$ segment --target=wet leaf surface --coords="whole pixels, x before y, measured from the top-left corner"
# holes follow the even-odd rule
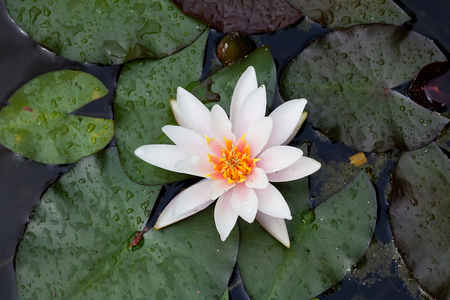
[[[357,24],[378,23],[401,25],[411,18],[392,0],[382,0],[378,1],[366,0],[322,0],[318,1],[300,0],[287,0],[291,5],[300,11],[309,18],[330,28],[346,28]]]
[[[288,3],[286,0],[274,0],[270,1],[260,0],[235,0],[226,2],[219,0],[202,1],[196,0],[173,0],[185,14],[192,16],[205,22],[220,31],[228,33],[232,32],[251,33],[268,32],[275,31],[288,25],[292,24],[301,18],[302,14]]]
[[[64,164],[78,161],[83,157],[94,153],[104,148],[109,142],[114,134],[114,125],[112,120],[74,115],[68,115],[73,111],[107,94],[107,90],[99,80],[89,74],[78,71],[65,70],[44,74],[30,81],[20,88],[9,100],[9,105],[3,108],[0,114],[0,143],[9,149],[25,157],[42,163],[55,164]]]
[[[309,100],[307,107],[309,122],[330,137],[357,151],[370,152],[382,152],[395,147],[406,150],[419,148],[434,140],[449,120],[418,105],[405,96],[395,91],[394,88],[406,82],[415,76],[421,67],[435,61],[444,61],[445,57],[432,41],[418,34],[397,26],[374,24],[357,26],[344,30],[339,30],[326,35],[309,46],[286,68],[281,79],[281,90],[286,98],[297,98],[304,97]]]
[[[287,225],[291,241],[291,248],[287,249],[256,224],[240,223],[242,242],[238,259],[238,263],[242,276],[243,282],[251,298],[266,299],[310,299],[328,289],[341,280],[344,276],[363,255],[369,245],[374,230],[377,212],[377,204],[375,191],[365,173],[361,172],[347,186],[320,205],[312,212],[308,211],[309,203],[308,183],[306,179],[276,185],[289,204],[293,218]]]
[[[402,153],[393,172],[392,190],[390,198],[390,219],[394,240],[404,261],[411,271],[414,277],[424,289],[437,299],[450,299],[450,174],[450,162],[447,156],[433,143],[423,148],[413,151]]]
[[[184,16],[170,0],[130,1],[83,0],[79,1],[63,0],[24,0],[20,1],[12,0],[6,0],[6,6],[11,16],[18,25],[37,42],[46,46],[62,56],[75,61],[108,64],[121,64],[131,59],[140,57],[159,58],[166,56],[192,43],[201,33],[205,28],[204,24],[187,16]]]
[[[176,99],[176,90],[178,86],[186,87],[189,83],[199,80],[202,70],[203,54],[208,34],[206,31],[196,42],[179,52],[166,58],[159,60],[142,59],[125,64],[118,81],[115,97],[114,107],[116,126],[116,141],[121,161],[128,176],[135,182],[146,184],[161,184],[185,179],[188,175],[178,174],[155,167],[143,161],[134,155],[135,149],[145,144],[171,143],[160,128],[167,124],[176,124],[169,103],[169,99]]]
[[[238,240],[237,229],[232,233],[225,243],[221,241],[214,225],[212,208],[160,231],[150,230],[144,234],[141,247],[132,252],[128,250],[129,238],[135,237],[135,232],[140,231],[147,221],[146,206],[153,206],[161,186],[150,187],[136,184],[128,179],[123,171],[115,148],[111,148],[82,160],[57,181],[44,195],[40,205],[36,210],[19,247],[16,272],[18,299],[48,299],[56,297],[67,299],[144,299],[174,299],[181,295],[191,298],[213,299],[221,296],[226,287],[236,260]]]

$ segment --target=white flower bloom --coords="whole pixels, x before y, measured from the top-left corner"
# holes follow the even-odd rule
[[[147,145],[137,148],[134,154],[150,164],[172,171],[204,177],[204,179],[178,194],[166,207],[155,224],[157,230],[192,215],[208,206],[217,199],[214,215],[216,226],[222,240],[227,239],[239,216],[250,223],[256,219],[266,230],[287,247],[291,246],[284,219],[292,219],[290,210],[283,196],[270,182],[281,182],[295,180],[309,175],[320,169],[320,163],[303,155],[302,151],[296,147],[286,146],[298,130],[303,121],[302,114],[307,101],[303,99],[291,100],[284,103],[266,117],[266,91],[264,86],[258,87],[254,67],[249,67],[240,78],[233,93],[230,110],[230,120],[221,106],[215,105],[210,111],[194,96],[179,86],[177,93],[177,100],[170,103],[179,126],[166,125],[161,129],[176,145]]]

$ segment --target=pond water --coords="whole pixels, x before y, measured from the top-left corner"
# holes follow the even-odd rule
[[[72,165],[44,165],[23,158],[0,145],[0,244],[0,294],[2,299],[16,299],[14,271],[13,263],[16,247],[23,234],[31,212],[39,203],[40,195],[62,174]],[[421,299],[417,284],[409,276],[408,270],[402,263],[393,243],[389,224],[386,192],[389,188],[389,175],[395,163],[389,160],[378,172],[380,178],[376,186],[379,204],[378,219],[373,242],[365,256],[353,272],[348,274],[340,284],[319,298],[327,299]],[[19,29],[9,17],[6,11],[4,1],[0,0],[0,107],[5,106],[10,96],[23,84],[39,75],[52,71],[64,69],[73,69],[82,70],[92,74],[101,80],[111,92],[107,96],[82,109],[81,114],[101,117],[112,118],[112,108],[113,92],[121,67],[103,66],[71,62],[52,53],[38,45]],[[450,22],[447,15],[450,10],[450,2],[439,0],[403,0],[401,4],[417,17],[410,24],[413,30],[432,38],[436,39],[448,57],[450,48]],[[294,27],[271,34],[252,35],[257,45],[269,44],[277,64],[279,75],[286,64],[304,48],[311,40],[329,31],[317,25],[307,32],[301,31]],[[322,147],[313,154],[325,160],[331,153],[346,157],[351,156],[354,152],[340,145],[322,140]],[[223,35],[213,30],[204,73],[207,73],[209,58],[213,59],[215,43]],[[231,295],[232,299],[246,299],[238,278],[232,284]],[[320,139],[311,127],[306,126],[301,136],[302,141],[314,140],[317,144]],[[311,195],[320,201],[321,193],[312,187]],[[447,80],[446,87],[450,86]],[[291,42],[294,37],[296,42]]]

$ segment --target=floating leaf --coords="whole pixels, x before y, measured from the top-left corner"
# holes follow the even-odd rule
[[[169,104],[169,100],[176,97],[176,90],[178,86],[186,86],[190,83],[199,79],[202,69],[204,50],[208,34],[205,32],[196,42],[179,52],[169,57],[157,61],[146,59],[138,60],[125,64],[119,78],[115,94],[114,109],[116,125],[116,141],[122,163],[127,174],[133,181],[146,184],[159,184],[181,180],[187,178],[185,174],[178,174],[152,166],[138,158],[134,154],[135,149],[145,144],[168,143],[168,139],[160,129],[167,124],[176,124]]]
[[[79,71],[64,70],[45,74],[32,80],[20,88],[9,100],[10,104],[2,109],[0,113],[0,143],[9,149],[25,157],[42,163],[57,164],[64,164],[78,161],[81,158],[103,149],[111,140],[114,133],[112,120],[102,119],[68,114],[73,111],[94,100],[107,94],[107,90],[99,80],[89,74]]]
[[[259,82],[266,85],[268,92],[268,99],[271,103],[276,83],[276,74],[274,62],[269,50],[265,47],[252,52],[248,57],[219,71],[200,84],[194,81],[199,79],[202,67],[203,55],[202,49],[206,40],[206,34],[202,39],[179,53],[159,61],[141,60],[127,64],[119,78],[114,106],[116,122],[116,140],[122,162],[127,173],[133,181],[145,184],[161,184],[184,179],[188,175],[171,172],[150,165],[141,160],[134,155],[134,150],[140,146],[148,144],[168,144],[172,143],[161,130],[164,125],[171,124],[176,124],[169,104],[169,99],[176,98],[176,90],[178,86],[186,87],[194,92],[199,99],[206,102],[208,107],[212,107],[215,102],[219,102],[225,110],[229,109],[232,92],[239,77],[249,65],[253,65],[256,70]],[[196,70],[192,70],[195,65]]]
[[[269,32],[277,30],[293,23],[301,18],[302,14],[291,6],[286,0],[274,0],[270,1],[262,0],[230,1],[224,2],[221,0],[211,0],[207,1],[195,0],[173,0],[181,9],[184,13],[199,19],[207,23],[220,31],[229,33],[230,32],[250,33]]]
[[[309,18],[330,28],[346,28],[356,24],[375,23],[381,23],[401,25],[411,18],[392,0],[382,0],[378,1],[368,0],[322,0],[318,1],[300,0],[287,0],[291,5],[300,11]]]
[[[121,64],[131,59],[140,57],[159,58],[166,56],[192,43],[206,27],[203,23],[183,15],[175,5],[169,0],[127,1],[85,0],[76,1],[68,0],[55,0],[51,1],[43,0],[6,0],[6,6],[11,16],[18,25],[36,41],[50,48],[57,53],[69,59],[77,61],[107,64]]]
[[[402,149],[413,149],[421,147],[434,140],[449,120],[420,106],[392,89],[415,76],[422,66],[435,61],[445,60],[445,56],[432,41],[418,34],[397,26],[374,24],[370,25],[355,26],[349,29],[332,32],[309,46],[286,68],[281,80],[281,90],[287,98],[297,98],[304,97],[309,100],[307,107],[309,122],[329,136],[349,147],[362,152],[385,151],[395,147]]]
[[[450,73],[450,61],[444,62],[437,62],[427,65],[420,70],[408,89],[408,94],[412,100],[424,107],[438,108],[450,103],[450,95],[440,90],[439,87],[443,83]]]
[[[307,186],[307,179],[276,185],[288,201],[292,213],[293,219],[287,223],[291,241],[291,248],[286,248],[268,234],[256,224],[245,224],[241,231],[241,243],[238,262],[244,284],[251,298],[266,299],[310,299],[341,281],[343,277],[363,255],[369,244],[372,237],[376,219],[377,204],[375,191],[365,173],[361,171],[355,179],[343,189],[311,212],[308,211],[309,198]]]
[[[67,299],[176,299],[182,297],[211,299],[220,297],[227,286],[237,255],[238,236],[236,229],[225,243],[221,241],[214,225],[212,208],[161,231],[150,230],[146,232],[140,248],[131,252],[127,249],[137,230],[141,230],[147,221],[146,206],[152,206],[161,186],[150,187],[136,184],[128,179],[123,171],[115,147],[91,156],[81,161],[58,180],[43,197],[40,205],[36,210],[19,247],[16,275],[19,299],[50,299],[55,297]]]
[[[434,299],[450,299],[450,163],[449,159],[434,143],[423,148],[409,152],[404,152],[399,158],[393,173],[392,191],[390,197],[390,206],[389,213],[394,240],[405,263],[411,271],[414,277],[419,283]]]

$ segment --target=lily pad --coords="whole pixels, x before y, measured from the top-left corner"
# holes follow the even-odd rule
[[[286,248],[267,234],[258,224],[244,224],[241,231],[241,243],[238,262],[244,284],[251,298],[266,299],[310,299],[338,283],[352,267],[364,254],[372,238],[377,212],[377,204],[375,191],[367,176],[361,171],[350,184],[312,211],[307,210],[309,205],[309,198],[307,186],[307,179],[276,185],[280,190],[287,200],[292,212],[293,219],[287,223],[291,241],[291,248]]]
[[[193,0],[173,0],[185,14],[192,16],[201,20],[220,31],[228,33],[232,32],[249,33],[271,32],[292,24],[301,18],[302,14],[288,3],[286,0],[273,0],[269,1],[263,0],[229,1],[225,3],[221,0],[211,0],[207,1]]]
[[[125,66],[119,78],[114,106],[116,125],[116,140],[121,160],[128,175],[133,181],[144,184],[161,184],[185,179],[188,175],[171,172],[150,165],[141,160],[134,155],[134,150],[140,146],[148,144],[168,144],[172,143],[161,130],[164,125],[171,124],[176,125],[169,103],[170,98],[176,99],[176,90],[179,85],[190,90],[210,108],[216,103],[220,103],[224,109],[228,112],[234,87],[239,77],[249,65],[253,65],[257,72],[259,83],[264,83],[268,91],[268,102],[271,102],[275,90],[276,78],[275,66],[271,54],[267,47],[261,48],[253,52],[244,59],[222,69],[200,84],[198,80],[201,74],[203,58],[203,50],[206,39],[206,34],[189,47],[172,56],[158,61],[142,60],[131,62]]]
[[[417,281],[434,299],[450,299],[450,166],[450,162],[446,155],[433,143],[423,148],[414,151],[402,153],[393,172],[392,191],[390,197],[390,207],[389,211],[392,231],[395,242],[403,259]]]
[[[0,113],[0,143],[9,149],[25,157],[42,163],[55,164],[63,164],[75,162],[83,157],[103,149],[110,141],[114,134],[114,125],[112,120],[73,115],[69,115],[69,113],[107,94],[107,90],[101,82],[91,75],[80,71],[65,70],[44,74],[23,85],[9,100],[10,104],[2,109]]]
[[[286,98],[304,97],[309,100],[307,108],[309,122],[332,138],[353,149],[364,152],[383,152],[395,147],[406,150],[419,148],[434,140],[449,120],[416,104],[407,97],[395,91],[394,88],[412,79],[423,66],[432,62],[445,60],[445,56],[432,41],[425,37],[401,27],[390,25],[373,24],[357,26],[344,30],[334,31],[313,43],[291,62],[284,72],[281,79],[281,91]]]
[[[178,86],[186,86],[190,83],[199,80],[202,70],[204,50],[208,35],[206,31],[196,42],[179,52],[169,57],[159,60],[142,59],[125,64],[118,80],[114,103],[114,108],[116,127],[116,141],[121,161],[128,176],[135,182],[146,184],[161,184],[186,179],[186,175],[178,174],[149,165],[134,155],[134,150],[140,146],[147,144],[168,143],[168,139],[160,129],[167,124],[176,124],[170,107],[169,100],[176,97],[176,90]]]
[[[377,1],[369,0],[321,0],[317,1],[301,0],[287,0],[291,5],[300,11],[309,18],[327,27],[335,29],[340,28],[346,28],[357,24],[376,23],[380,23],[401,25],[411,18],[392,0],[381,0]]]
[[[51,1],[43,0],[5,0],[10,15],[18,25],[34,39],[62,56],[74,61],[108,64],[121,64],[131,59],[140,57],[159,58],[166,56],[192,43],[202,32],[205,28],[205,24],[182,14],[180,10],[169,0],[130,1],[84,0],[77,1],[67,0],[55,0]]]
[[[161,231],[150,230],[145,233],[139,249],[132,252],[128,250],[130,238],[134,237],[137,230],[141,230],[147,221],[146,206],[153,206],[161,186],[150,187],[136,184],[128,179],[123,171],[115,148],[111,148],[92,156],[85,158],[59,179],[42,198],[41,204],[36,210],[19,247],[16,269],[18,299],[48,299],[56,297],[67,299],[145,299],[176,299],[182,297],[192,298],[219,299],[226,287],[236,260],[238,240],[236,229],[225,243],[221,241],[214,225],[212,208]]]

